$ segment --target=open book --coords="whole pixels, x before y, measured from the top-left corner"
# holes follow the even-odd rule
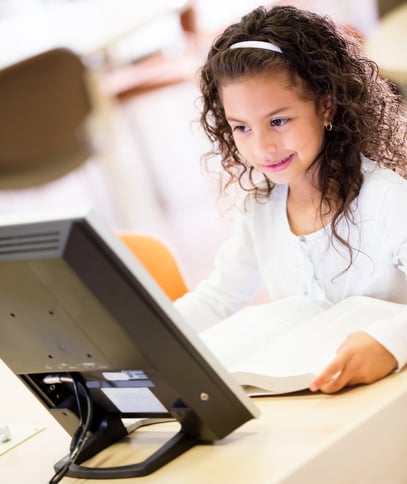
[[[200,337],[218,359],[225,367],[250,394],[282,394],[307,389],[314,379],[334,357],[337,349],[349,333],[362,329],[370,322],[389,318],[402,309],[403,305],[362,296],[352,296],[334,305],[314,302],[304,297],[293,297],[267,304],[247,307],[230,317],[200,333]]]

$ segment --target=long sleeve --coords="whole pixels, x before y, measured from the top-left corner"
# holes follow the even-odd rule
[[[391,247],[393,264],[398,270],[399,281],[397,285],[400,291],[399,298],[407,302],[406,286],[407,288],[407,184],[394,182],[383,201],[381,208],[381,218],[383,221],[383,230],[387,238],[387,244]],[[404,308],[392,318],[382,321],[378,321],[367,326],[365,331],[377,340],[389,351],[394,355],[398,362],[398,369],[404,367],[407,362],[407,304],[404,304]]]
[[[375,339],[387,349],[397,360],[399,370],[404,367],[407,362],[407,304],[403,309],[390,319],[377,321],[368,325],[364,330],[367,333]]]
[[[209,277],[198,285],[196,289],[176,301],[175,306],[189,324],[198,332],[210,326],[234,313],[252,300],[261,284],[261,278],[248,225],[246,213],[239,213],[232,235],[219,250],[215,259],[215,269]]]

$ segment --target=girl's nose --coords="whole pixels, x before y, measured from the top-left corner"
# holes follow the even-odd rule
[[[277,145],[276,143],[275,134],[270,131],[266,129],[262,129],[264,130],[258,131],[255,135],[255,155],[259,156],[277,152]]]

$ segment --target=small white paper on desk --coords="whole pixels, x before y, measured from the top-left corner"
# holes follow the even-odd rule
[[[9,426],[10,434],[10,440],[4,442],[0,442],[0,455],[4,454],[4,453],[28,439],[43,430],[44,430],[44,427],[38,427],[18,426],[13,425]]]

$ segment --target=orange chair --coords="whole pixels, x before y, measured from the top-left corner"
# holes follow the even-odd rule
[[[172,301],[185,294],[188,290],[182,275],[173,256],[167,247],[161,241],[149,236],[124,233],[118,235],[119,237],[137,258]]]

